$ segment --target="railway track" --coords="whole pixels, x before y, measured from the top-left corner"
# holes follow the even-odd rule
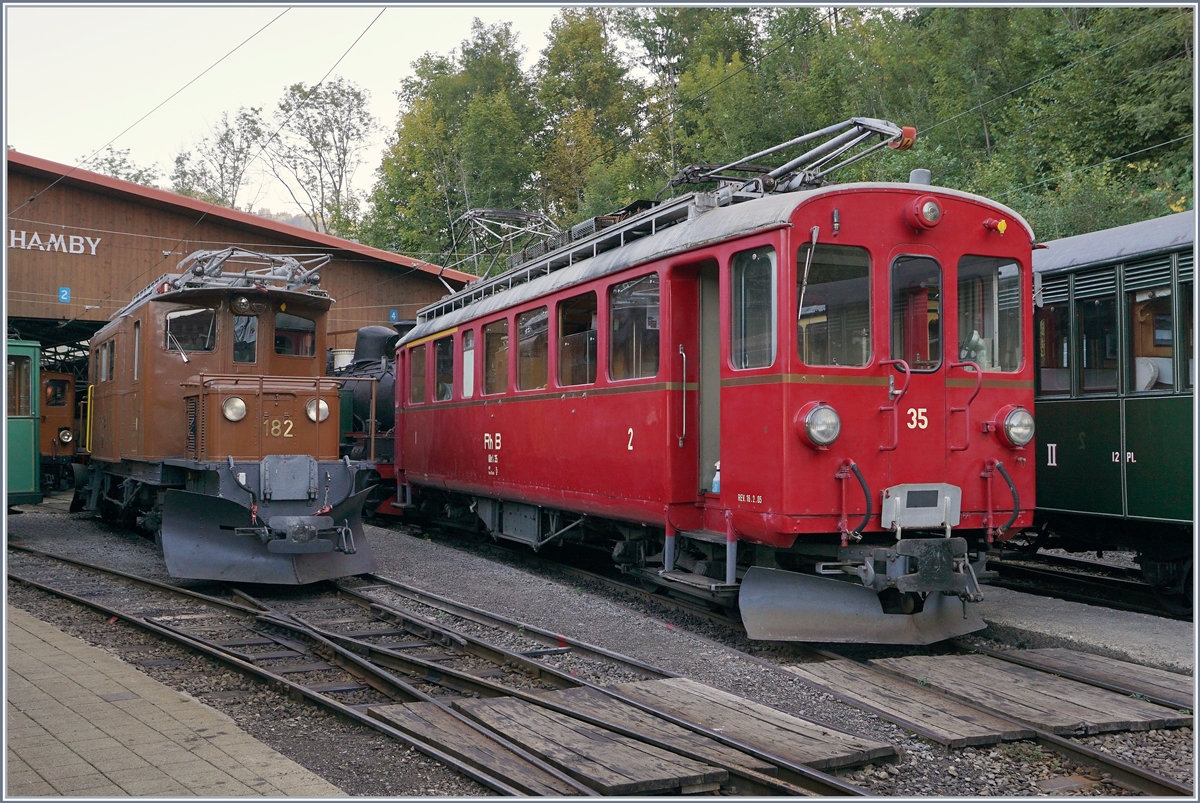
[[[1193,616],[1174,614],[1163,608],[1151,587],[1140,578],[1140,571],[1083,559],[1052,555],[1039,555],[1028,561],[1009,558],[989,560],[988,567],[1000,575],[991,584],[1036,595],[1047,596],[1121,610],[1189,621]]]
[[[973,737],[954,738],[925,727],[920,717],[885,704],[883,698],[895,695],[899,686],[901,698],[924,699],[931,709],[958,709],[963,720],[985,720],[1010,737],[1019,737],[1078,764],[1096,769],[1102,775],[1106,774],[1126,788],[1152,795],[1194,795],[1191,787],[1145,769],[1013,716],[1010,708],[973,702],[959,694],[932,686],[926,679],[899,671],[887,661],[898,663],[904,659],[850,658],[847,654],[794,643],[772,645],[778,651],[793,653],[799,660],[836,666],[837,681],[828,672],[824,679],[813,673],[798,672],[810,682],[835,697],[950,747],[969,746]],[[745,631],[738,619],[688,600],[665,595],[622,580],[497,544],[487,546],[525,563],[671,609],[729,629],[733,633],[744,637]],[[1061,676],[1087,686],[1179,708],[1180,698],[1156,698],[1148,688],[1102,678],[1097,671],[1075,671],[1031,657],[982,650],[957,641],[958,652],[966,657],[974,653],[987,660]],[[721,644],[725,648],[774,671],[786,673],[795,670]],[[869,694],[847,695],[843,689],[856,684],[872,685],[887,692],[874,698]],[[1184,685],[1190,686],[1190,679],[1184,679]],[[1186,708],[1190,712],[1190,693]]]
[[[235,589],[208,595],[48,553],[10,546],[10,579],[119,618],[408,744],[501,794],[576,795],[654,791],[643,778],[641,790],[563,768],[562,762],[508,734],[501,715],[534,711],[548,727],[569,718],[573,729],[589,729],[608,745],[619,741],[634,756],[650,754],[659,765],[675,763],[659,790],[679,793],[716,791],[760,795],[863,795],[857,787],[764,747],[698,724],[678,711],[661,710],[632,691],[614,691],[587,680],[586,662],[605,662],[649,683],[674,677],[649,665],[371,575],[308,595],[290,591],[268,600]],[[508,635],[504,647],[470,632],[481,627]],[[847,750],[863,759],[880,759],[892,751]],[[556,668],[545,659],[571,658],[571,670]],[[417,605],[435,612],[436,620],[411,611]],[[388,601],[407,600],[406,608]]]

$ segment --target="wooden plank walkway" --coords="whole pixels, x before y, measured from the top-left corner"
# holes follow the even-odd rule
[[[673,724],[633,706],[626,704],[586,687],[539,693],[538,697],[613,725],[644,734],[664,743],[719,762],[723,762],[774,777],[778,775],[778,768],[774,765],[722,744],[702,735]]]
[[[871,664],[936,688],[954,697],[976,704],[1044,730],[1063,735],[1080,735],[1123,730],[1145,730],[1166,727],[1192,726],[1192,717],[1158,705],[983,655],[959,655],[955,656],[915,656],[872,660]]]
[[[370,715],[428,743],[432,744],[462,761],[501,779],[530,795],[545,796],[578,795],[578,791],[493,740],[469,727],[435,703],[420,702],[416,703],[370,707]]]
[[[872,668],[850,660],[832,660],[784,667],[815,687],[846,702],[869,711],[949,747],[958,748],[1031,738],[1035,735],[1032,729],[1021,727],[919,687],[879,684],[885,677]]]
[[[1024,664],[1050,672],[1071,674],[1113,687],[1144,695],[1155,702],[1194,712],[1193,677],[1097,655],[1064,648],[1040,648],[1010,651],[1003,654]]]
[[[843,732],[828,726],[810,721],[685,678],[673,678],[625,683],[611,687],[614,691],[676,717],[720,733],[764,752],[792,762],[820,769],[853,765],[896,755],[896,749],[890,745]]]
[[[729,777],[727,771],[688,759],[658,748],[515,698],[459,700],[453,704],[455,708],[497,732],[573,778],[605,795],[627,795],[651,793],[687,794],[714,791]]]

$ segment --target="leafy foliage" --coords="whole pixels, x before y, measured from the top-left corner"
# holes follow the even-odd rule
[[[138,165],[129,158],[130,149],[114,149],[109,144],[105,149],[89,160],[86,156],[78,158],[81,166],[87,169],[120,179],[137,183],[154,188],[161,177],[161,172],[157,164],[146,167]]]
[[[181,151],[176,157],[171,177],[172,191],[231,208],[238,208],[238,197],[246,183],[248,170],[253,159],[261,149],[265,135],[260,108],[239,107],[231,124],[228,113],[222,113],[220,122],[213,127],[211,136],[203,138],[195,147],[195,158],[192,151]],[[254,206],[251,201],[246,208]]]

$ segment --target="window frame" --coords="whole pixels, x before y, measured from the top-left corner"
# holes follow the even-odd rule
[[[817,243],[817,250],[824,248],[852,249],[866,255],[866,277],[867,294],[866,303],[867,311],[866,318],[867,332],[866,336],[867,352],[864,362],[840,364],[828,363],[809,363],[802,351],[802,345],[809,345],[809,336],[806,330],[804,342],[800,336],[801,310],[799,306],[799,292],[803,279],[804,269],[801,256],[809,244],[807,241],[795,248],[796,260],[796,273],[794,277],[795,294],[791,301],[798,305],[794,308],[789,306],[789,312],[794,311],[794,321],[787,324],[787,328],[794,332],[794,347],[788,359],[795,359],[805,372],[812,370],[866,370],[874,366],[879,358],[877,346],[877,328],[875,300],[877,296],[876,279],[876,253],[866,245],[834,243]],[[888,330],[890,338],[890,289],[888,297]]]
[[[510,392],[513,385],[511,373],[514,362],[511,358],[512,350],[511,346],[513,325],[508,315],[483,324],[480,328],[482,334],[483,350],[482,370],[483,378],[480,396],[500,396]],[[494,391],[489,389],[488,378],[489,374],[488,345],[488,329],[499,324],[503,324],[504,328],[502,335],[506,340],[504,348],[505,356],[503,387]]]
[[[162,319],[163,329],[163,351],[169,351],[191,353],[212,353],[217,351],[217,345],[220,338],[219,309],[215,307],[188,306],[171,310],[165,313]],[[186,348],[180,340],[175,336],[173,345],[170,323],[173,315],[177,317],[179,313],[196,312],[203,312],[206,311],[212,313],[213,318],[212,335],[212,347],[205,349],[194,349]]]
[[[432,398],[435,403],[451,401],[454,399],[455,352],[454,345],[454,335],[450,334],[433,340],[433,371],[434,377]],[[449,383],[443,383],[438,380],[444,375],[439,372],[438,365],[441,356],[439,347],[446,343],[450,359]],[[448,384],[449,390],[447,396],[441,397],[443,384]]]
[[[779,252],[774,243],[766,243],[737,251],[729,255],[727,262],[727,269],[729,285],[728,301],[729,327],[729,353],[728,368],[737,371],[762,370],[774,367],[778,358],[780,306],[779,281],[780,270],[779,261]],[[746,357],[745,336],[741,340],[741,346],[739,350],[738,334],[735,330],[739,320],[747,320],[749,316],[743,315],[739,316],[735,306],[735,260],[742,255],[770,250],[770,321],[764,332],[770,337],[770,360],[762,365],[738,365],[737,356],[740,351]]]
[[[462,399],[474,399],[476,386],[477,344],[476,331],[473,327],[459,331],[459,350],[461,358],[459,367],[460,395]],[[467,356],[468,350],[471,355],[469,371]],[[470,338],[470,349],[467,348],[467,338]]]
[[[1014,369],[1006,369],[997,366],[995,350],[999,344],[993,344],[992,367],[982,369],[982,373],[992,373],[1015,374],[1022,372],[1025,366],[1024,360],[1027,350],[1024,344],[1025,335],[1023,311],[1026,303],[1024,278],[1025,268],[1017,258],[974,253],[962,253],[955,264],[955,316],[954,325],[955,341],[954,345],[955,363],[961,361],[957,355],[961,352],[963,345],[959,330],[962,314],[961,293],[962,289],[963,261],[969,259],[1002,261],[1016,266],[1017,292],[1017,329],[1019,362]],[[1001,340],[1001,315],[1000,298],[1002,291],[997,280],[995,297],[996,333],[995,341]],[[943,325],[943,352],[945,349],[945,329]]]
[[[516,392],[543,391],[549,388],[550,376],[549,364],[550,358],[550,307],[548,303],[515,313],[513,320],[518,342],[516,366],[513,387]],[[545,322],[541,336],[544,342],[545,352],[545,358],[543,364],[542,384],[530,387],[522,387],[522,363],[527,359],[532,360],[532,357],[526,358],[524,354],[524,343],[520,337],[521,319],[534,317],[540,312],[545,312]],[[510,355],[511,353],[511,337],[510,339]]]
[[[665,283],[662,274],[659,270],[651,270],[628,279],[620,279],[609,283],[604,287],[605,309],[606,345],[605,356],[606,360],[605,373],[606,380],[610,383],[636,382],[657,378],[663,369],[662,348],[663,329],[662,322],[662,291]],[[639,282],[651,276],[657,277],[658,285],[658,330],[658,350],[656,354],[657,364],[654,373],[620,378],[613,377],[613,347],[615,340],[612,329],[616,317],[612,303],[612,293],[617,288]]]
[[[599,358],[600,359],[599,341],[601,317],[600,312],[600,292],[595,288],[557,301],[554,305],[554,325],[553,337],[555,344],[555,369],[554,374],[555,386],[561,388],[574,388],[590,386],[595,384],[600,374]],[[569,384],[564,381],[563,374],[564,361],[563,354],[562,313],[564,306],[591,295],[593,302],[592,310],[596,320],[595,328],[573,333],[572,336],[594,332],[596,342],[596,349],[590,378],[583,382]]]
[[[412,406],[425,404],[428,400],[428,359],[425,346],[426,342],[409,348],[406,363],[408,378],[408,404]],[[415,364],[414,355],[419,352],[421,356],[420,389],[419,398],[414,398],[417,385],[414,380],[417,375],[413,370]]]
[[[908,368],[912,373],[933,374],[943,369],[946,364],[945,331],[946,305],[945,301],[946,269],[936,255],[916,252],[901,252],[893,255],[890,260],[887,274],[888,288],[887,314],[889,342],[888,351],[889,359],[900,359],[908,362],[902,351],[897,357],[895,333],[896,269],[901,260],[926,260],[935,264],[938,269],[938,306],[937,311],[939,326],[939,359],[934,366],[918,368],[909,363]]]
[[[319,328],[317,324],[317,319],[312,319],[305,316],[276,309],[272,321],[272,350],[275,357],[293,359],[312,359],[317,357]],[[278,319],[281,314],[308,321],[313,324],[312,336],[313,348],[313,353],[308,355],[298,354],[288,354],[279,352],[275,340],[279,332]],[[301,331],[299,330],[288,330],[283,331]]]

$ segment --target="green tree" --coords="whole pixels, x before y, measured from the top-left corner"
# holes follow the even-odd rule
[[[351,82],[339,77],[311,87],[298,83],[288,87],[274,112],[280,135],[268,142],[268,165],[271,172],[286,188],[291,197],[309,219],[316,231],[348,236],[354,234],[359,210],[359,198],[351,186],[353,175],[361,163],[361,154],[377,124],[368,109],[369,93]]]
[[[228,112],[223,112],[220,120],[213,128],[210,135],[195,145],[195,158],[192,151],[182,151],[175,157],[175,166],[170,178],[175,192],[233,208],[238,208],[238,197],[246,183],[250,164],[262,149],[265,134],[260,108],[239,107],[231,124]],[[247,212],[253,207],[254,201],[247,203]]]
[[[129,159],[130,149],[113,149],[111,145],[107,145],[102,152],[90,158],[85,156],[78,159],[82,167],[120,179],[148,186],[155,187],[162,175],[157,163],[150,166],[141,166]]]

